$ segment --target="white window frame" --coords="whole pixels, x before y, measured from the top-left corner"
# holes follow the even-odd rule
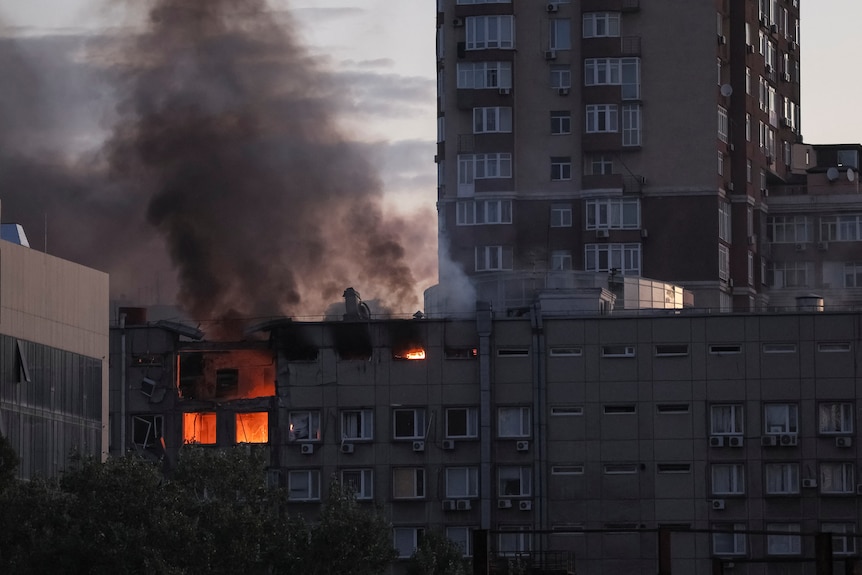
[[[289,414],[289,442],[317,442],[321,441],[320,411],[316,410],[309,410],[305,411],[291,411]]]
[[[798,409],[798,405],[794,403],[769,403],[764,406],[763,416],[764,428],[764,434],[769,435],[797,434],[799,425]]]
[[[716,404],[710,406],[710,434],[718,436],[738,436],[744,434],[744,405],[740,404]]]
[[[619,133],[619,107],[615,104],[587,104],[586,110],[585,133]]]
[[[162,415],[146,414],[140,414],[132,417],[132,438],[134,445],[143,449],[147,449],[156,446],[164,435],[164,421]],[[138,431],[143,429],[143,434]]]
[[[356,500],[370,500],[374,498],[373,479],[373,469],[369,468],[358,468],[354,469],[343,469],[340,473],[340,481],[342,486],[350,487]]]
[[[620,85],[622,82],[622,68],[621,59],[617,58],[591,58],[585,60],[584,66],[585,74],[585,86],[610,85]]]
[[[458,62],[457,67],[457,89],[512,89],[512,62]]]
[[[320,470],[292,470],[288,472],[288,500],[293,501],[320,501]]]
[[[512,133],[513,118],[512,107],[494,106],[496,107],[481,107],[473,108],[473,134],[494,133]]]
[[[794,462],[768,462],[764,464],[764,487],[766,495],[797,495],[800,491],[800,473],[799,464]]]
[[[719,243],[718,250],[718,275],[721,280],[728,280],[730,276],[729,270],[730,264],[730,255],[728,246]]]
[[[396,467],[392,469],[392,489],[393,499],[401,500],[408,499],[424,499],[426,495],[426,489],[425,472],[424,468],[418,467]]]
[[[853,523],[835,522],[821,523],[821,532],[833,534],[832,539],[833,555],[838,556],[847,556],[856,554],[855,535],[857,526]]]
[[[731,242],[732,224],[731,226],[732,219],[730,202],[720,200],[718,204],[719,216],[719,239],[723,240],[727,242]]]
[[[514,49],[514,15],[489,15],[487,16],[470,16],[465,19],[466,37],[466,50],[507,49]]]
[[[479,482],[478,484],[479,472],[478,467],[449,467],[445,469],[446,493],[446,499],[474,499],[479,497]]]
[[[641,145],[641,106],[638,104],[623,104],[621,112],[622,118],[622,145],[625,147],[635,147]]]
[[[512,224],[512,200],[463,200],[456,203],[456,225],[461,226],[484,225]]]
[[[746,525],[743,523],[735,523],[737,524],[725,525],[719,524],[713,525],[713,534],[712,538],[713,548],[713,554],[717,556],[739,556],[747,554],[746,545]],[[726,532],[716,531],[727,528]]]
[[[551,18],[549,22],[549,50],[555,51],[562,50],[570,50],[572,46],[572,29],[571,20],[567,18]]]
[[[825,435],[842,435],[851,434],[855,431],[853,422],[855,409],[854,404],[850,402],[823,402],[818,405],[818,421],[819,433]]]
[[[550,256],[549,267],[551,271],[569,271],[573,269],[573,260],[571,251],[567,250],[552,250]]]
[[[845,262],[843,270],[843,287],[848,288],[862,288],[862,262]]]
[[[446,438],[451,439],[473,439],[478,438],[479,434],[478,427],[478,409],[475,407],[452,407],[446,409]],[[456,433],[461,429],[456,430],[452,428],[456,425],[459,427],[461,422],[454,422],[452,418],[456,414],[464,414],[457,417],[463,417],[464,427],[464,433]]]
[[[374,434],[374,413],[372,409],[347,409],[341,411],[341,436],[343,441],[369,441],[373,440]],[[349,419],[356,418],[355,424]]]
[[[550,68],[550,87],[554,89],[569,89],[572,87],[571,74],[571,68],[567,65],[552,65]]]
[[[550,227],[554,228],[571,227],[573,226],[572,217],[572,208],[571,204],[552,204],[550,210]]]
[[[784,288],[801,287],[808,287],[810,279],[813,279],[813,267],[811,262],[799,261],[772,261],[769,268],[772,278],[771,287],[778,289]]]
[[[732,495],[744,495],[745,491],[745,468],[743,463],[716,463],[711,465],[710,471],[711,481],[711,491],[713,495],[723,496]]]
[[[571,157],[551,157],[550,162],[551,173],[550,176],[551,181],[570,181],[572,178],[572,164]]]
[[[586,224],[586,230],[609,229],[639,229],[641,225],[641,206],[639,198],[629,197],[606,197],[602,198],[589,199],[585,200]]]
[[[824,495],[855,495],[855,465],[851,462],[842,462],[831,461],[827,462],[821,462],[819,466],[820,489],[820,493]]]
[[[811,218],[807,216],[795,215],[771,215],[767,217],[767,226],[768,238],[771,243],[806,243],[813,240],[813,236],[811,226]]]
[[[470,526],[448,526],[446,529],[446,537],[461,548],[463,556],[468,559],[473,556],[472,543],[472,533],[475,528]]]
[[[475,249],[476,272],[491,271],[501,271],[513,269],[513,250],[511,246],[477,246]]]
[[[393,439],[398,440],[411,440],[424,439],[426,432],[426,410],[423,408],[398,408],[393,409],[392,422],[392,431]]]
[[[583,14],[583,19],[582,34],[583,38],[619,37],[621,28],[620,24],[621,16],[620,12],[590,12]]]
[[[408,559],[415,553],[421,543],[422,539],[424,535],[425,529],[421,527],[393,527],[393,546],[396,550],[396,554],[399,559]]]
[[[498,555],[503,557],[520,555],[530,551],[531,547],[531,534],[532,526],[524,526],[520,527],[508,525],[499,527],[498,540]]]
[[[505,465],[497,467],[497,476],[498,480],[497,485],[499,498],[524,498],[532,496],[532,469],[528,466],[510,466]]]
[[[608,272],[612,269],[616,269],[620,275],[641,275],[641,244],[637,243],[625,244],[585,244],[585,271],[598,272]]]
[[[786,535],[773,534],[767,535],[767,555],[797,555],[801,554],[801,540],[799,535],[791,535],[800,532],[800,525],[795,523],[766,523],[766,531],[779,531],[789,533]]]
[[[718,108],[718,139],[726,143],[728,142],[729,132],[729,123],[727,110],[723,107],[719,105]]]
[[[498,438],[527,438],[531,436],[532,427],[531,408],[523,406],[498,407]]]
[[[551,135],[567,135],[572,133],[572,121],[571,112],[567,110],[563,111],[550,111]]]

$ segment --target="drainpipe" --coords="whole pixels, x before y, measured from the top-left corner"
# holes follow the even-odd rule
[[[481,529],[490,529],[492,504],[491,457],[492,421],[491,406],[490,339],[492,331],[492,312],[490,303],[478,301],[476,305],[476,321],[479,340],[478,355],[479,367],[480,411],[479,415],[480,433],[480,463]]]
[[[534,379],[533,392],[533,434],[535,446],[533,450],[534,462],[535,491],[534,500],[534,528],[541,530],[548,529],[547,520],[546,497],[546,478],[547,448],[546,444],[547,426],[546,401],[545,349],[546,343],[544,333],[541,306],[540,302],[535,302],[531,307],[530,311],[532,338],[533,375]],[[546,536],[542,535],[537,543],[540,554],[544,549]]]
[[[126,313],[120,313],[119,318],[119,326],[121,330],[120,391],[120,455],[124,456],[126,452],[126,373],[127,369],[126,364],[126,333],[125,329],[126,317]]]

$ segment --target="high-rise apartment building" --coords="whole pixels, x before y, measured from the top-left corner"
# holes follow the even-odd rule
[[[799,103],[799,0],[684,2],[642,2],[638,0],[525,1],[501,0],[438,0],[437,39],[438,79],[438,202],[442,250],[470,276],[575,270],[646,276],[680,285],[694,293],[696,307],[741,311],[764,308],[766,202],[769,187],[789,181],[792,144],[801,141]]]

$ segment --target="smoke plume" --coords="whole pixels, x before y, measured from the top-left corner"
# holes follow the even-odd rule
[[[288,15],[273,16],[264,0],[153,0],[144,32],[126,41],[106,41],[89,51],[98,54],[102,77],[118,104],[107,141],[100,151],[70,163],[36,146],[27,154],[19,154],[7,139],[0,139],[0,188],[4,221],[32,218],[33,213],[61,212],[49,219],[53,237],[62,234],[65,245],[50,252],[130,278],[128,284],[164,269],[167,252],[176,279],[179,303],[196,319],[256,318],[265,316],[319,314],[351,284],[396,312],[410,312],[420,305],[403,238],[417,239],[415,224],[383,212],[381,181],[365,149],[339,127],[339,115],[347,112],[338,83],[301,45]],[[25,63],[15,62],[22,83],[4,100],[0,90],[0,134],[14,118],[17,129],[24,116],[40,117],[44,110],[39,97],[44,91]],[[411,246],[430,255],[434,245]],[[0,57],[11,58],[15,51],[8,49]]]

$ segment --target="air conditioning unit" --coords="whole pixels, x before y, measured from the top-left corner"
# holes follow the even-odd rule
[[[456,503],[456,509],[462,511],[466,511],[471,509],[471,501],[469,500],[463,499],[465,500],[457,500]]]
[[[779,441],[780,445],[785,446],[797,446],[798,442],[798,437],[794,434],[784,434],[779,436]]]
[[[558,94],[561,96],[568,96],[570,92],[570,88],[559,88],[558,90]]]
[[[354,453],[354,445],[351,443],[345,443],[341,445],[341,453],[350,454]]]
[[[773,435],[767,435],[761,437],[761,446],[768,447],[772,446],[776,446],[778,442],[777,436]]]
[[[754,46],[751,44],[747,44],[746,47],[746,51],[749,53],[754,53]]]
[[[770,32],[774,34],[777,34],[778,32],[778,27],[776,24],[772,24],[770,27]]]
[[[498,501],[498,509],[508,509],[512,507],[512,501],[509,499],[501,499],[499,500]]]
[[[852,437],[835,437],[835,443],[836,447],[843,448],[848,448],[852,446]]]
[[[558,5],[553,3],[549,3],[546,7],[547,12],[550,13],[558,12],[559,7]]]
[[[599,238],[608,238],[609,236],[609,230],[603,229],[598,229],[600,230],[596,230],[596,237]]]
[[[302,444],[300,449],[302,454],[304,454],[309,455],[314,453],[314,445],[309,443],[305,443],[303,444]]]
[[[500,88],[498,92],[500,96],[501,95],[506,96],[510,95],[511,90],[508,88]]]
[[[769,28],[769,21],[767,17],[766,16],[762,16],[759,21],[760,25],[765,28]]]
[[[713,510],[724,510],[725,508],[725,500],[721,499],[715,499],[711,501],[711,505]]]
[[[728,191],[732,191],[734,190],[734,186],[733,182],[726,182],[725,187]]]
[[[519,451],[524,452],[529,451],[529,441],[523,440],[516,442],[516,450]]]
[[[821,251],[827,251],[828,249],[828,242],[822,241],[818,243],[818,249]]]
[[[795,244],[795,250],[798,252],[804,251],[806,248],[807,247],[805,243],[799,243]]]
[[[802,479],[801,483],[803,488],[815,488],[817,487],[817,483],[816,479]]]
[[[649,229],[643,228],[640,232],[641,238],[644,239],[648,238],[649,233],[648,230]]]
[[[718,35],[718,44],[721,45],[726,45],[727,41],[727,40],[726,36],[722,35]]]
[[[415,452],[423,452],[425,449],[425,442],[423,441],[413,441],[412,446],[412,450]]]
[[[756,245],[757,241],[757,235],[749,235],[748,238],[748,245]]]
[[[518,506],[519,510],[524,511],[530,511],[532,508],[532,501],[528,500],[523,500],[521,501],[520,501]]]
[[[442,503],[442,510],[445,511],[452,511],[456,510],[456,501],[454,500],[443,500]]]
[[[733,436],[728,438],[728,446],[736,448],[740,448],[744,446],[744,436]]]
[[[457,28],[465,26],[464,25],[464,20],[461,18],[454,18],[453,21],[453,27]]]
[[[709,443],[710,447],[724,447],[725,443],[725,438],[722,436],[711,436],[709,439]]]
[[[454,450],[455,448],[455,441],[450,439],[447,439],[442,441],[442,449],[447,450]]]
[[[791,81],[791,75],[788,73],[784,73],[782,76],[782,80],[786,83],[790,83]]]
[[[557,54],[555,50],[550,50],[545,52],[545,59],[548,60],[555,60],[557,56]]]

